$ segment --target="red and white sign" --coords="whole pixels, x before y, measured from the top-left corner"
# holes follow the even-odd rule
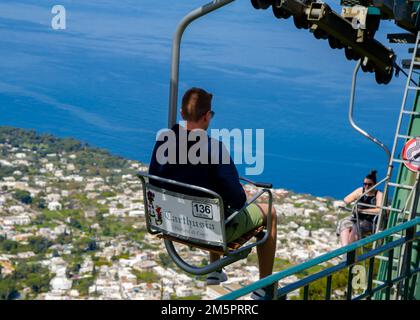
[[[404,163],[407,168],[413,171],[419,171],[420,169],[420,136],[411,139],[407,141],[403,149],[402,154],[402,159],[408,162],[404,162]]]

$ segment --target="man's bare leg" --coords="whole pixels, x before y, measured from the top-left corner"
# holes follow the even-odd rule
[[[272,207],[272,225],[271,230],[268,230],[269,234],[267,241],[264,244],[257,246],[257,251],[259,267],[260,278],[263,278],[267,276],[272,274],[277,237],[277,218],[276,213],[274,207]],[[264,220],[263,224],[266,225],[267,223],[267,219],[268,205],[264,204],[258,204],[264,216]],[[215,253],[210,252],[210,262],[214,262],[220,259],[220,255]]]
[[[259,267],[260,279],[261,279],[272,274],[276,247],[277,235],[277,218],[275,209],[272,206],[272,219],[271,230],[267,230],[269,234],[267,241],[261,245],[257,246],[257,251]],[[258,204],[262,211],[264,216],[264,225],[267,225],[268,208],[268,204]]]
[[[351,243],[357,241],[359,237],[358,236],[357,230],[355,226],[351,231],[349,237],[349,243]]]
[[[220,259],[221,256],[220,255],[216,253],[210,252],[210,262],[212,263]]]
[[[347,228],[343,230],[342,231],[340,234],[340,241],[342,246],[345,246],[349,244],[350,240],[350,234],[352,229],[351,228]]]

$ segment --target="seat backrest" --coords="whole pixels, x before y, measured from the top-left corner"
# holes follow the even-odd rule
[[[189,242],[217,246],[225,246],[225,230],[223,208],[223,204],[220,204],[220,199],[212,198],[198,197],[175,192],[157,187],[149,183],[145,183],[143,187],[145,196],[144,200],[146,217],[149,228],[180,239],[186,240]]]

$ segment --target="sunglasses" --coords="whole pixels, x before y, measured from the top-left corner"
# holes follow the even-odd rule
[[[363,183],[364,186],[373,186],[373,183]]]
[[[209,110],[211,118],[213,118],[215,115],[215,113],[212,109],[210,112]]]

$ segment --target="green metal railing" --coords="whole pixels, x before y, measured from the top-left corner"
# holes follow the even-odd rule
[[[417,243],[420,236],[420,231],[415,230],[420,224],[420,216],[414,219],[379,233],[375,234],[296,266],[281,271],[219,298],[221,300],[227,300],[236,299],[246,295],[258,289],[272,285],[291,276],[295,276],[305,272],[309,272],[311,268],[317,267],[330,262],[334,259],[346,255],[346,260],[305,277],[278,289],[276,293],[277,299],[287,299],[289,294],[298,290],[303,289],[303,300],[310,299],[309,295],[311,284],[322,279],[326,279],[325,293],[324,298],[329,301],[332,297],[333,283],[333,275],[343,270],[348,269],[347,285],[345,289],[345,299],[352,300],[371,299],[376,292],[385,292],[384,299],[389,300],[391,297],[391,290],[399,289],[401,300],[413,299],[413,290],[412,286],[415,285],[417,275],[420,271],[419,264],[407,263],[398,275],[393,274],[393,264],[390,262],[385,281],[374,286],[374,280],[375,257],[387,253],[388,259],[392,260],[394,256],[394,250],[397,248],[406,255],[406,261],[411,261],[411,252],[413,249],[413,242]],[[353,268],[360,262],[368,263],[366,288],[360,293],[353,291]],[[392,237],[392,235],[401,232],[405,232],[405,236],[377,247],[366,253],[358,255],[357,251],[366,246],[372,245],[374,242]]]

